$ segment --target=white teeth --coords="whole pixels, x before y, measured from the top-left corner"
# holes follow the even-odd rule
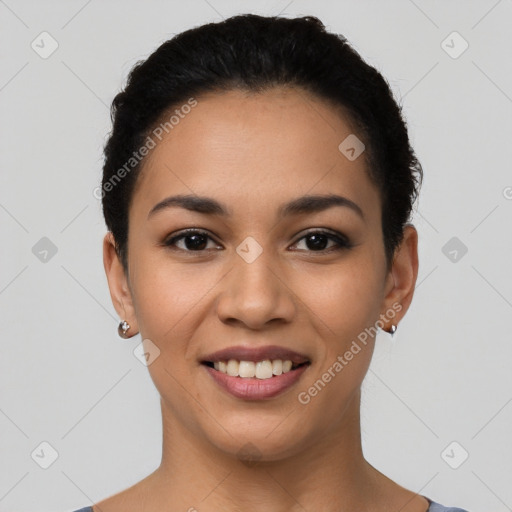
[[[266,379],[271,378],[273,374],[272,371],[272,363],[269,359],[264,361],[258,362],[256,365],[255,374],[256,378],[261,379]]]
[[[282,374],[283,372],[283,364],[282,360],[276,360],[272,362],[272,373],[277,376]]]
[[[232,359],[228,361],[218,361],[213,363],[216,370],[233,377],[250,378],[254,378],[255,377],[262,380],[268,379],[282,374],[291,371],[293,364],[291,360],[265,360],[257,362],[247,361],[239,361]]]
[[[292,366],[292,362],[290,360],[287,360],[283,361],[283,373],[286,373],[291,370]]]
[[[251,361],[241,361],[240,360],[238,373],[240,377],[249,378],[251,378],[255,376],[255,363]]]
[[[232,359],[228,361],[226,371],[227,374],[234,377],[238,376],[239,369],[239,365],[238,361]]]

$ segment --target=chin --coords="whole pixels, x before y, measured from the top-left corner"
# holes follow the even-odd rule
[[[239,414],[236,420],[231,417],[229,421],[225,421],[221,424],[224,428],[213,428],[212,424],[205,426],[204,434],[210,444],[217,449],[250,465],[258,462],[272,462],[286,459],[303,451],[308,439],[312,437],[308,432],[308,428],[303,421],[299,424],[296,419],[285,420],[286,414],[278,416],[272,415],[266,418],[261,412],[254,410],[253,414]]]

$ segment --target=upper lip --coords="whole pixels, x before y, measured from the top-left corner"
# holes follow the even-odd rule
[[[256,362],[266,360],[289,360],[296,364],[301,364],[311,361],[307,356],[287,348],[273,345],[268,346],[254,347],[240,346],[228,347],[207,355],[200,360],[203,362],[209,362],[226,361],[232,359],[240,361],[251,361]]]

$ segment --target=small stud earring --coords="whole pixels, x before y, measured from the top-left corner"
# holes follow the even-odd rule
[[[387,332],[392,336],[392,338],[395,333],[397,329],[397,326],[393,324],[392,324],[389,331]]]
[[[119,323],[118,329],[118,333],[121,338],[126,339],[130,338],[131,337],[127,335],[127,332],[130,328],[130,326],[126,320],[123,320],[123,321]]]

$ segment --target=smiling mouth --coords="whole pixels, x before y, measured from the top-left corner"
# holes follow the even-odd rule
[[[229,359],[230,360],[212,361],[204,361],[202,364],[231,377],[238,377],[242,379],[254,378],[262,380],[271,379],[287,373],[292,372],[304,366],[309,366],[311,363],[307,361],[300,363],[295,363],[287,359],[276,359],[272,360],[268,359],[256,362],[243,360]]]

